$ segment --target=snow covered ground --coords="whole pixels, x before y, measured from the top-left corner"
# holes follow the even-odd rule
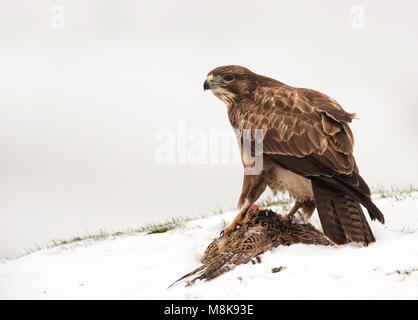
[[[188,222],[182,227],[160,234],[140,234],[97,241],[88,240],[39,251],[17,259],[0,261],[0,299],[184,299],[375,299],[418,299],[418,193],[414,192],[403,200],[388,198],[376,200],[386,218],[386,225],[370,222],[378,242],[366,248],[361,248],[353,245],[337,248],[298,244],[287,247],[278,247],[262,256],[262,263],[242,265],[212,281],[198,282],[193,287],[186,287],[180,283],[167,290],[170,284],[199,265],[199,260],[207,246],[218,234],[225,222],[229,223],[237,212],[231,212]],[[319,219],[315,212],[311,222],[320,229]],[[282,272],[272,273],[271,268],[281,266],[286,267]]]

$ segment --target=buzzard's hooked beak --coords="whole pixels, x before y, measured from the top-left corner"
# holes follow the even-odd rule
[[[203,85],[204,90],[210,89],[210,82],[207,80],[206,79]]]
[[[204,90],[211,89],[212,87],[212,81],[214,80],[214,76],[211,74],[209,74],[206,79],[203,86]]]

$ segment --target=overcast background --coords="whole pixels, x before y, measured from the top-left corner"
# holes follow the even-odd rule
[[[114,230],[127,228],[181,214],[200,213],[220,206],[228,210],[236,204],[241,189],[242,171],[240,164],[195,165],[187,164],[159,165],[154,159],[159,143],[155,136],[162,129],[177,130],[179,123],[185,123],[187,129],[227,129],[229,125],[224,105],[209,92],[203,92],[202,85],[207,73],[217,65],[238,64],[291,85],[316,89],[334,97],[348,112],[356,112],[360,119],[351,124],[356,138],[355,154],[362,174],[371,186],[382,186],[418,184],[417,118],[418,114],[418,1],[210,1],[36,0],[0,0],[0,257],[15,255],[23,250],[56,238],[64,238],[101,229]],[[358,22],[354,5],[361,5],[365,13],[363,21]],[[64,11],[64,25],[57,23],[56,5]]]

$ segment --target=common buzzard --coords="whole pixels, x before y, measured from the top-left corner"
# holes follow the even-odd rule
[[[209,73],[204,83],[204,90],[210,89],[214,95],[226,104],[228,116],[231,124],[242,143],[249,136],[243,134],[244,129],[262,129],[262,171],[256,175],[244,174],[242,191],[238,203],[239,213],[232,224],[223,231],[227,234],[245,222],[256,201],[268,186],[275,192],[286,191],[295,199],[295,204],[288,216],[294,215],[300,208],[307,221],[317,207],[324,234],[336,244],[343,244],[353,242],[363,245],[375,242],[375,238],[363,213],[360,204],[367,208],[370,217],[384,223],[384,216],[371,200],[370,189],[360,175],[353,154],[354,139],[349,124],[356,115],[347,112],[334,100],[322,93],[309,89],[295,88],[270,78],[256,74],[241,66],[230,65],[216,68]],[[243,159],[244,168],[250,165]],[[255,140],[254,134],[250,134],[249,139]],[[241,154],[244,158],[243,147],[241,142]]]

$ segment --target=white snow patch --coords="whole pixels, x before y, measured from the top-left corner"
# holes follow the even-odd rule
[[[0,263],[0,299],[235,299],[418,299],[418,201],[416,196],[399,202],[392,199],[377,199],[376,203],[385,215],[386,225],[370,222],[378,242],[366,248],[349,245],[337,248],[298,244],[287,247],[278,247],[262,256],[262,263],[242,265],[212,281],[198,281],[191,287],[184,287],[184,282],[167,289],[169,285],[179,278],[197,267],[206,247],[218,234],[224,224],[232,220],[236,212],[230,212],[220,215],[188,222],[185,226],[162,234],[142,234],[93,242],[87,241],[79,243],[75,246],[67,245],[36,252],[21,258]],[[320,230],[319,220],[316,213],[310,221]],[[281,272],[272,273],[271,268],[285,266]]]

